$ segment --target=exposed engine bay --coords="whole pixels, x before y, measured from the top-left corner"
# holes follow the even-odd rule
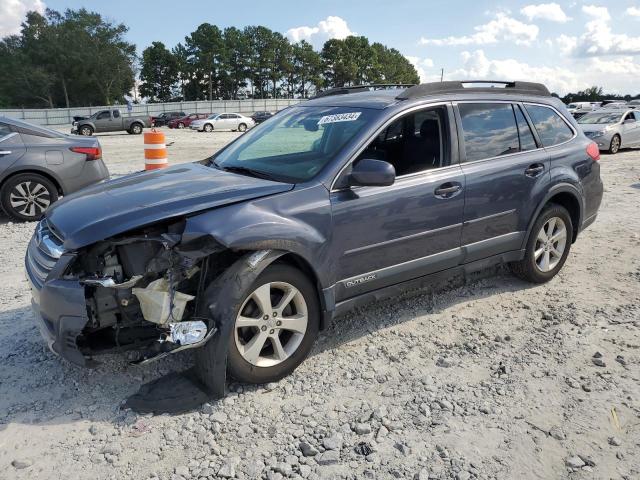
[[[196,245],[180,245],[183,221],[165,226],[156,226],[100,242],[79,253],[68,274],[84,284],[88,321],[77,341],[77,346],[84,355],[91,355],[115,351],[138,350],[141,357],[133,363],[142,363],[157,359],[176,351],[199,346],[215,333],[216,328],[203,310],[202,299],[204,289],[213,279],[238,258],[240,254],[225,250],[211,238],[198,241]]]

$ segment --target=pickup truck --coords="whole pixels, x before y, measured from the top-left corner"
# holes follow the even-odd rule
[[[72,134],[79,134],[85,136],[90,136],[96,133],[122,131],[126,131],[130,134],[142,134],[143,128],[151,126],[151,118],[139,116],[138,117],[128,116],[124,117],[118,109],[102,110],[97,112],[85,119],[74,120],[71,131]]]

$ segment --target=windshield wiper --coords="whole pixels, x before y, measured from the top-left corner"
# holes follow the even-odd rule
[[[252,169],[248,167],[238,166],[222,166],[218,165],[213,162],[217,167],[222,169],[222,170],[234,173],[237,173],[263,179],[280,182],[281,181],[272,175],[268,173]]]

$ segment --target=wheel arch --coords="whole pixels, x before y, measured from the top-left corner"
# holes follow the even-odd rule
[[[7,173],[0,181],[0,190],[3,188],[7,181],[14,177],[18,175],[25,174],[32,174],[39,175],[47,179],[53,183],[57,190],[59,195],[64,195],[65,193],[60,180],[50,172],[46,170],[42,170],[36,167],[30,167],[30,168],[15,170]]]
[[[322,330],[328,325],[330,318],[324,297],[322,294],[323,289],[318,274],[309,262],[304,257],[294,252],[288,251],[277,259],[274,263],[282,263],[287,264],[299,270],[309,278],[315,287],[317,299],[321,309],[320,316],[320,330]]]
[[[540,213],[547,204],[554,203],[563,206],[569,213],[572,223],[572,244],[576,241],[582,222],[584,207],[581,193],[576,186],[568,183],[561,183],[553,186],[537,207],[529,222],[522,249],[526,246],[534,224]]]

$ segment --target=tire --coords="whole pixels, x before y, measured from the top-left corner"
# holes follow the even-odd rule
[[[203,131],[208,132],[212,132],[214,129],[212,125],[207,123],[203,127]]]
[[[613,154],[615,154],[619,152],[621,144],[621,139],[619,135],[615,134],[612,138],[608,151],[608,153]]]
[[[243,123],[242,123],[238,125],[238,131],[241,132],[245,132],[247,129],[247,125]]]
[[[556,204],[548,204],[540,213],[534,224],[527,242],[524,260],[510,264],[512,272],[521,279],[534,283],[545,283],[552,279],[564,265],[570,250],[573,238],[573,227],[571,217],[565,208]],[[561,233],[561,226],[564,227],[564,237]],[[548,236],[550,229],[552,236]],[[554,218],[555,222],[551,223]]]
[[[291,373],[307,356],[318,334],[320,318],[320,310],[316,289],[308,278],[296,268],[282,264],[273,264],[265,269],[247,291],[243,303],[236,314],[236,322],[231,332],[227,365],[229,375],[241,382],[261,384],[277,381]],[[281,324],[285,324],[287,319],[294,319],[292,315],[304,317],[304,308],[298,309],[300,298],[296,297],[284,306],[281,317],[274,316],[271,312],[264,317],[252,295],[255,291],[266,284],[270,285],[270,301],[279,302],[285,294],[281,293],[278,299],[280,290],[292,286],[303,299],[306,306],[306,327],[304,333],[295,332],[274,325],[278,324],[278,318],[282,318]],[[247,359],[247,351],[241,352],[255,338],[259,340],[265,338],[262,349],[257,352],[266,354],[252,363]],[[244,322],[267,323],[261,326],[238,327],[239,316],[242,312]],[[282,360],[278,359],[275,346],[271,339],[274,331],[279,343],[282,347]],[[251,319],[246,315],[257,316]],[[270,306],[272,310],[279,308]]]
[[[15,220],[22,221],[35,221],[41,218],[48,207],[58,199],[58,191],[55,185],[50,180],[43,176],[32,173],[23,173],[9,178],[4,184],[0,190],[0,198],[3,209],[8,216]],[[32,200],[27,200],[28,193],[31,196]]]
[[[133,123],[130,127],[129,132],[132,134],[138,135],[142,133],[143,131],[143,126],[139,123]]]
[[[92,136],[94,132],[94,130],[91,126],[87,125],[80,127],[79,132],[80,135],[85,136]]]
[[[183,122],[179,122],[177,125],[178,130],[179,129],[183,129],[185,128],[185,124]]]

